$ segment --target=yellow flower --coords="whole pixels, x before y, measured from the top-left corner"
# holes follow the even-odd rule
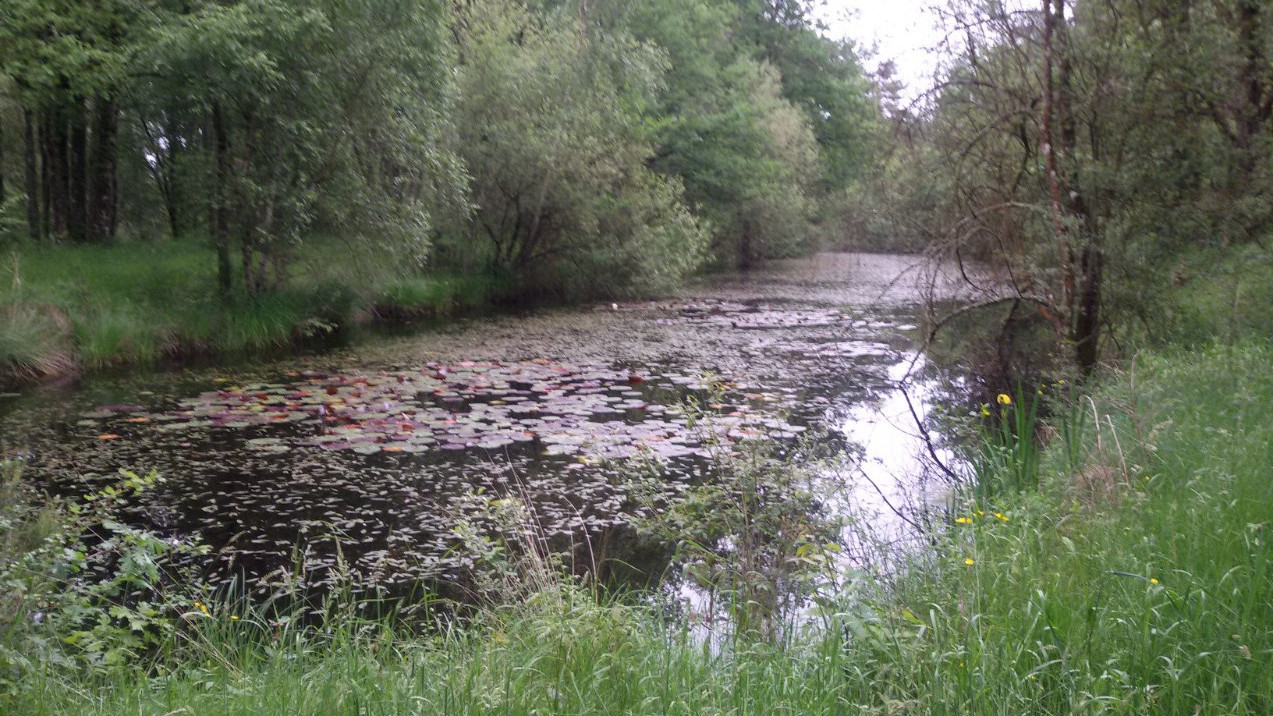
[[[240,617],[236,615],[233,615],[229,618],[233,621],[237,621],[240,620]]]
[[[1002,405],[1007,406],[1012,404],[1012,400],[1010,396],[1001,392],[997,397],[998,404]]]
[[[968,566],[971,566],[975,564],[975,560],[972,558],[967,558],[964,560],[964,564]]]
[[[1151,584],[1158,585],[1160,581],[1156,578],[1150,578],[1150,579]]]
[[[1010,521],[1008,517],[999,512],[995,512],[994,515],[996,518],[1004,522]]]
[[[960,517],[955,519],[955,524],[971,524],[972,520],[967,517]]]
[[[982,417],[989,417],[990,413],[988,406],[989,405],[983,404],[980,410]]]

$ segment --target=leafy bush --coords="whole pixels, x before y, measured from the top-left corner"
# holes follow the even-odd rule
[[[0,463],[3,486],[0,492],[0,579],[6,596],[0,622],[0,699],[34,675],[86,676],[132,669],[173,646],[186,615],[207,609],[195,596],[197,588],[188,558],[205,553],[204,548],[187,540],[169,539],[129,526],[115,516],[124,501],[135,499],[160,479],[155,473],[144,476],[121,470],[121,481],[75,501],[41,499],[21,479],[21,461],[11,460]]]

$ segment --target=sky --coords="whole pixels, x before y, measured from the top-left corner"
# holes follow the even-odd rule
[[[865,68],[873,72],[881,61],[891,59],[895,61],[899,77],[907,86],[906,96],[915,97],[930,85],[938,58],[931,50],[942,41],[943,33],[936,28],[937,18],[929,9],[935,0],[827,0],[825,7],[820,8],[817,14],[829,27],[829,36],[850,38],[860,50],[877,49],[877,56],[866,59]]]

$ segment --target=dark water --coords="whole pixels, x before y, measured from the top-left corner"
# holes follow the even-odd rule
[[[627,476],[656,464],[670,494],[703,477],[707,447],[765,436],[787,442],[814,433],[845,455],[822,472],[833,508],[875,522],[880,537],[904,536],[908,510],[940,497],[945,487],[916,477],[926,463],[913,419],[927,410],[935,384],[925,378],[913,345],[924,277],[909,257],[827,254],[746,275],[716,277],[672,300],[592,306],[462,322],[440,331],[370,342],[352,350],[278,363],[85,380],[73,386],[48,386],[0,401],[0,433],[6,453],[25,456],[28,476],[50,490],[73,495],[108,485],[122,469],[160,473],[164,482],[129,506],[132,520],[175,537],[196,535],[213,548],[205,572],[214,583],[236,576],[263,584],[300,569],[311,583],[329,582],[339,569],[359,582],[402,591],[418,584],[463,585],[472,560],[456,529],[486,520],[493,502],[511,495],[527,501],[540,533],[560,550],[581,546],[629,564],[658,563],[625,526],[632,508]]]

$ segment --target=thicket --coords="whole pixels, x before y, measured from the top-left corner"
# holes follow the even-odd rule
[[[983,319],[999,324],[985,359],[989,372],[1021,376],[1014,360],[1039,352],[1035,334],[1052,334],[1050,352],[1063,364],[1089,375],[1101,360],[1131,354],[1136,346],[1205,341],[1233,333],[1233,325],[1267,325],[1266,315],[1228,315],[1196,304],[1218,304],[1217,286],[1233,308],[1237,292],[1264,290],[1273,212],[1269,167],[1273,165],[1273,66],[1273,15],[1263,3],[1242,0],[1162,3],[1121,0],[1047,0],[1041,3],[956,2],[942,10],[947,58],[936,87],[910,106],[891,101],[886,110],[893,140],[873,182],[862,184],[855,198],[863,242],[887,243],[889,234],[942,260],[961,262],[975,304],[986,308]],[[1000,391],[1012,388],[1011,378],[999,381]],[[1029,347],[1013,352],[1014,341]]]

